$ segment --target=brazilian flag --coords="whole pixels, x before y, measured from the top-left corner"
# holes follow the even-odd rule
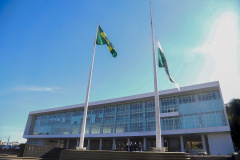
[[[108,47],[113,57],[116,57],[117,55],[117,53],[113,45],[109,40],[107,36],[100,26],[99,25],[98,30],[96,42],[96,44],[101,45],[107,44]]]

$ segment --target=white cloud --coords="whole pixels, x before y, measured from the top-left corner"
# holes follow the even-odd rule
[[[22,86],[14,88],[15,90],[22,91],[53,91],[61,89],[60,87],[46,87],[32,86]]]
[[[205,64],[203,64],[203,68],[200,74],[199,79],[201,82],[204,78],[206,82],[206,72],[210,73],[210,77],[207,77],[209,81],[219,81],[222,89],[223,97],[226,104],[230,99],[235,98],[240,98],[240,92],[239,88],[240,82],[239,64],[238,59],[240,55],[240,39],[239,35],[240,35],[238,23],[238,18],[233,12],[229,12],[221,15],[214,23],[211,28],[211,33],[208,38],[204,44],[193,49],[194,52],[198,53],[203,54],[205,60]]]

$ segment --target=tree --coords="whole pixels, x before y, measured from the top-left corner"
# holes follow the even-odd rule
[[[226,105],[226,110],[228,117],[229,123],[230,125],[232,138],[235,145],[235,147],[240,147],[240,99],[233,99],[228,103]]]

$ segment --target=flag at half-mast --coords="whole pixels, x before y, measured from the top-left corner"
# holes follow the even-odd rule
[[[97,45],[102,45],[107,44],[108,47],[113,57],[116,57],[117,55],[117,53],[113,45],[109,40],[107,36],[100,26],[99,25],[98,30],[96,42]]]
[[[161,46],[158,40],[157,39],[158,54],[158,64],[160,68],[163,67],[164,67],[166,73],[171,82],[173,82],[180,92],[180,90],[179,85],[175,82],[169,73],[167,62],[165,57]]]

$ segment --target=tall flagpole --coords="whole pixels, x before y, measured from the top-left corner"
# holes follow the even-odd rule
[[[157,150],[161,150],[162,146],[161,145],[161,135],[160,118],[160,113],[159,104],[158,87],[157,77],[156,60],[155,53],[154,36],[153,23],[152,19],[152,15],[151,2],[150,3],[150,7],[151,23],[152,38],[153,54],[153,65],[154,79],[154,83],[155,99],[155,109],[156,125],[156,148]]]
[[[98,30],[98,28],[99,24],[97,24],[96,36],[95,37],[94,47],[93,51],[92,60],[90,71],[88,85],[86,97],[84,111],[83,119],[82,124],[81,131],[80,140],[79,149],[82,150],[83,150],[84,139],[85,133],[86,122],[88,107],[89,94],[90,90],[91,82],[92,72],[94,60],[95,50],[96,45],[96,41]]]

